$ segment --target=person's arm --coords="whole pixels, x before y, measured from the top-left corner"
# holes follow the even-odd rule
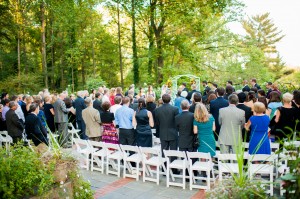
[[[154,127],[154,122],[152,114],[150,111],[147,111],[147,112],[149,119],[149,123],[150,127]]]
[[[280,118],[280,111],[281,110],[277,109],[275,118],[275,122],[278,123]]]
[[[137,125],[136,116],[135,118],[136,114],[136,111],[135,111],[132,118],[132,125],[134,128],[135,129]]]
[[[219,113],[219,118],[218,119],[220,127],[222,124],[222,112],[220,108]]]
[[[244,126],[247,131],[249,131],[250,125],[251,127],[251,123],[250,118],[248,121]]]
[[[195,126],[194,124],[193,129],[194,134],[198,134],[198,129],[196,125]]]
[[[95,117],[95,121],[100,124],[101,124],[101,120],[99,111],[97,109]]]
[[[55,115],[54,108],[51,108],[50,111],[52,115]]]
[[[69,111],[66,107],[65,102],[64,104],[63,100],[60,106],[61,110],[65,113],[68,113]]]
[[[212,130],[215,131],[216,130],[215,121],[214,121],[212,126]]]

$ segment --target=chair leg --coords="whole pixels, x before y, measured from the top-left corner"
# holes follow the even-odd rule
[[[170,178],[169,180],[170,170],[168,162],[167,164],[167,187],[169,187],[169,182]]]
[[[140,180],[139,179],[139,162],[136,162],[136,181]]]
[[[124,165],[123,172],[123,178],[125,178],[126,174],[126,167],[127,163],[125,159],[124,161]],[[118,175],[119,173],[119,168],[120,164],[119,166],[119,160],[118,163]],[[118,177],[120,177],[119,174]]]
[[[270,183],[271,181],[270,186],[270,196],[273,196],[273,170],[270,174]]]
[[[209,170],[206,172],[207,176],[207,190],[210,190],[210,171]]]
[[[186,175],[186,169],[184,166],[183,171],[183,189],[185,189]]]
[[[157,176],[156,175],[157,181],[157,185],[159,185],[159,174],[160,166],[158,164],[156,167],[157,172],[156,170],[156,174]]]
[[[94,158],[93,154],[91,154],[91,171],[93,171],[94,167],[94,160],[93,162]]]
[[[190,169],[189,179],[190,183],[189,181],[190,186],[190,190],[192,190],[193,184],[193,171],[191,167]]]
[[[146,170],[146,166],[144,162],[143,163],[143,182],[145,182]]]

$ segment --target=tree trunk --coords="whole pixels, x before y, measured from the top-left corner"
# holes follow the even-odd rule
[[[95,55],[94,40],[93,38],[92,43],[92,54],[93,68],[93,76],[95,79],[96,75],[96,68]]]
[[[44,78],[44,83],[46,88],[48,88],[48,73],[47,68],[46,51],[46,42],[45,27],[46,23],[45,18],[45,6],[43,1],[42,0],[40,5],[41,17],[41,39],[42,43],[41,47],[42,61],[42,66]]]
[[[82,59],[82,71],[81,69],[82,74],[81,72],[82,78],[82,88],[84,88],[85,84],[85,64],[86,54],[86,50],[84,47],[84,51]]]
[[[133,59],[133,64],[134,80],[134,84],[137,84],[139,81],[139,68],[137,52],[136,39],[136,32],[135,25],[136,27],[135,14],[135,0],[133,0],[131,1],[131,5],[132,11],[131,9],[132,25],[132,41]]]
[[[148,36],[149,41],[148,58],[148,75],[151,76],[152,72],[154,56],[154,32],[153,28],[154,24],[154,13],[155,7],[156,6],[152,5],[151,0],[150,1],[150,16],[149,33],[149,38]]]
[[[119,60],[120,66],[121,82],[121,87],[124,88],[123,72],[122,54],[121,45],[121,39],[120,24],[120,15],[119,2],[117,5],[117,9],[118,25],[118,36],[119,52]]]

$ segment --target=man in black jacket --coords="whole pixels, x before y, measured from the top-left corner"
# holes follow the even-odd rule
[[[9,102],[9,108],[10,108],[6,114],[6,122],[8,134],[9,135],[12,137],[13,141],[13,143],[16,143],[22,139],[22,135],[24,128],[23,124],[20,121],[15,111],[17,109],[18,105],[18,103],[14,101],[10,101],[12,102]]]
[[[162,153],[164,149],[167,150],[177,150],[178,132],[175,125],[175,116],[179,114],[179,109],[169,104],[171,98],[169,94],[163,94],[162,99],[164,104],[160,107],[156,109],[155,110],[155,118],[156,128],[159,130],[160,134],[159,136],[161,141],[161,145]]]
[[[39,112],[39,107],[37,103],[32,103],[29,108],[29,113],[27,117],[26,115],[25,122],[25,131],[26,129],[27,138],[32,140],[37,147],[42,142],[48,145],[47,132],[40,119],[37,115]]]
[[[77,96],[73,104],[73,106],[76,110],[76,121],[78,126],[79,127],[77,128],[81,130],[80,134],[80,138],[83,139],[88,139],[88,138],[85,133],[86,128],[85,123],[83,120],[82,115],[82,111],[87,107],[84,102],[84,91],[78,91]]]
[[[236,106],[236,107],[245,111],[245,122],[247,123],[249,119],[252,115],[252,113],[251,108],[245,105],[244,104],[244,103],[246,99],[246,94],[242,92],[237,95],[239,100],[239,102]],[[249,142],[250,140],[250,133],[246,133],[245,128],[243,128],[242,131],[243,141]]]
[[[100,113],[104,112],[103,111],[102,106],[102,102],[101,98],[103,97],[101,95],[98,91],[95,95],[95,99],[93,103],[93,108],[97,109],[99,112]]]
[[[193,140],[194,136],[193,129],[193,122],[194,118],[193,113],[189,112],[189,103],[187,100],[183,100],[181,103],[181,105],[182,113],[178,115],[175,117],[175,121],[176,127],[179,133],[178,146],[180,151],[187,151],[191,152],[194,150],[193,147]]]

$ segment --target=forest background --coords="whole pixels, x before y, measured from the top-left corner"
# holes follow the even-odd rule
[[[209,81],[224,85],[227,80],[233,80],[236,87],[241,87],[242,80],[256,78],[261,85],[268,81],[276,82],[286,90],[291,90],[299,87],[300,72],[296,69],[292,69],[285,65],[275,45],[284,37],[284,33],[276,27],[268,13],[246,18],[243,9],[245,5],[238,0],[101,0],[0,0],[0,90],[12,93],[21,93],[36,92],[46,88],[58,92],[68,89],[73,92],[82,89],[90,89],[105,85],[109,87],[122,86],[125,90],[132,82],[138,87],[148,85],[159,87],[167,82],[173,76],[184,74],[192,74]],[[240,22],[247,34],[241,35],[233,33],[226,25],[235,21]],[[182,79],[178,81],[190,82],[190,79]]]

